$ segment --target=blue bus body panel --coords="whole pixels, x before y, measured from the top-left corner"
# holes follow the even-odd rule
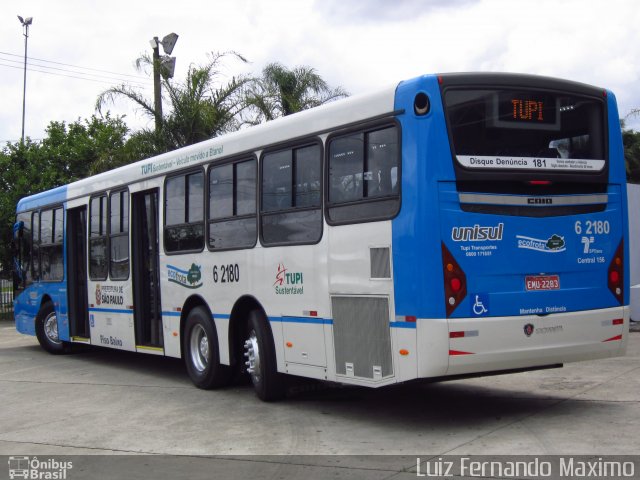
[[[467,294],[451,314],[452,318],[560,313],[620,306],[619,302],[608,287],[608,268],[621,241],[627,237],[625,172],[623,166],[623,153],[615,97],[608,92],[609,150],[610,177],[606,209],[602,212],[550,217],[507,216],[462,211],[456,186],[452,157],[437,77],[425,76],[401,84],[397,87],[395,108],[404,112],[397,117],[402,125],[402,209],[392,223],[396,315],[410,315],[422,318],[446,318],[442,257],[442,243],[449,250],[466,275]],[[560,289],[527,292],[526,276],[558,275]],[[413,99],[420,90],[429,96],[432,109],[421,118],[413,113]],[[493,233],[494,240],[474,238],[460,239],[464,227]],[[624,288],[624,304],[629,304],[628,280]],[[629,279],[628,262],[625,262],[624,278]],[[628,242],[624,242],[625,258],[628,258]]]
[[[67,199],[67,186],[62,186],[51,190],[33,195],[22,199],[18,202],[17,209],[17,213],[29,210],[36,209],[41,207],[58,203],[64,203]]]
[[[394,271],[394,288],[396,315],[409,315],[430,318],[444,317],[442,270],[439,225],[439,211],[436,207],[438,200],[438,190],[430,186],[436,184],[436,178],[454,178],[450,147],[444,119],[444,114],[437,77],[433,76],[425,76],[400,83],[396,92],[395,109],[405,111],[397,117],[402,127],[402,205],[400,213],[392,222],[393,261]],[[413,115],[413,104],[416,93],[421,91],[426,93],[431,102],[430,113],[421,117]]]
[[[17,331],[24,334],[35,335],[35,319],[46,297],[50,298],[56,311],[58,322],[58,332],[60,340],[70,341],[68,314],[67,286],[66,282],[67,274],[66,219],[66,207],[64,203],[67,199],[67,186],[62,186],[49,191],[40,193],[20,200],[17,207],[17,213],[55,204],[63,204],[65,212],[63,251],[63,262],[65,275],[63,281],[53,282],[47,282],[41,281],[35,282],[29,286],[14,299],[14,314]]]

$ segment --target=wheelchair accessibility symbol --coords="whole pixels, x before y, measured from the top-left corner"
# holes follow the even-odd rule
[[[483,316],[489,312],[489,299],[487,294],[474,294],[475,301],[472,305],[472,312],[474,316]]]

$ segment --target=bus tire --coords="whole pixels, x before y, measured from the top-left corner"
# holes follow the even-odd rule
[[[62,354],[68,352],[68,343],[59,339],[57,316],[53,303],[47,300],[42,306],[36,318],[36,336],[42,348],[46,351],[52,354]]]
[[[249,313],[247,330],[248,336],[244,344],[244,353],[246,360],[246,366],[257,396],[264,401],[275,401],[283,398],[286,392],[284,376],[277,372],[277,363],[273,338],[267,320],[262,312],[254,310]]]
[[[184,358],[187,370],[192,381],[199,389],[214,389],[228,385],[231,377],[231,367],[220,364],[218,338],[213,320],[204,307],[199,306],[191,310],[186,320],[184,336]]]

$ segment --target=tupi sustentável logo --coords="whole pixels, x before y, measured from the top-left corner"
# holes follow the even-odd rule
[[[304,294],[303,276],[302,272],[289,272],[283,263],[279,263],[275,279],[274,285],[276,295],[277,294],[284,295],[300,295]]]
[[[63,480],[67,479],[67,472],[73,468],[73,462],[69,461],[62,461],[51,458],[42,460],[37,457],[19,456],[10,456],[8,460],[9,476],[10,479],[21,478],[27,479],[50,480]]]

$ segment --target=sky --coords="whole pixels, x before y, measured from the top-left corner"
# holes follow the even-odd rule
[[[101,91],[126,81],[139,87],[148,98],[153,98],[152,77],[135,69],[135,59],[145,52],[151,54],[150,39],[174,32],[180,36],[172,54],[177,58],[175,81],[182,81],[190,64],[203,65],[212,51],[237,51],[249,60],[248,64],[230,60],[224,64],[223,75],[258,74],[267,63],[278,62],[288,67],[311,66],[332,86],[341,86],[352,94],[366,93],[422,74],[469,71],[526,73],[560,77],[611,89],[616,94],[621,118],[640,105],[640,3],[636,0],[191,0],[173,1],[2,0],[0,7],[0,144],[21,139],[23,86],[24,30],[16,15],[34,18],[29,30],[26,93],[25,135],[37,140],[44,138],[47,125],[52,121],[72,122],[95,114],[95,102]],[[152,121],[123,99],[107,106],[112,115],[123,115],[130,128],[152,127]],[[640,116],[629,116],[628,125],[640,131]]]

